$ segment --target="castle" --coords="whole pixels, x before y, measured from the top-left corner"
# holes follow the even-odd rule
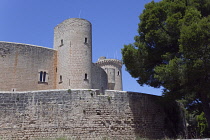
[[[4,42],[0,42],[0,139],[12,140],[45,139],[51,139],[60,138],[84,140],[116,139],[121,140],[134,140],[137,138],[146,138],[157,139],[176,136],[183,132],[185,124],[179,109],[174,107],[161,101],[161,97],[140,93],[122,91],[122,76],[121,72],[122,62],[115,59],[108,59],[101,57],[96,63],[92,63],[92,38],[91,23],[83,19],[74,18],[66,20],[54,28],[54,49],[46,48],[32,45]],[[169,110],[166,106],[170,106]]]
[[[120,60],[114,59],[106,59],[106,57],[101,57],[96,63],[92,63],[92,26],[90,22],[84,19],[76,18],[70,18],[57,25],[54,29],[54,47],[53,49],[32,45],[16,43],[4,42],[0,42],[0,78],[0,91],[28,91],[37,90],[60,89],[100,89],[100,93],[107,89],[112,90],[122,90],[122,77],[121,73],[122,63]]]

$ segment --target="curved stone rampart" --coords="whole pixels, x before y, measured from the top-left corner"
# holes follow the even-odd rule
[[[54,138],[79,139],[83,140],[90,139],[103,139],[134,140],[137,138],[135,137],[144,138],[158,139],[167,137],[167,133],[165,133],[165,118],[166,116],[163,107],[157,102],[161,97],[146,94],[118,91],[106,91],[104,95],[100,95],[98,90],[52,90],[50,91],[32,91],[28,92],[6,93],[0,92],[0,135],[1,139],[47,139]]]

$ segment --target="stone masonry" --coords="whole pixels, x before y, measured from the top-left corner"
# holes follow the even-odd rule
[[[63,138],[81,140],[97,140],[109,138],[115,140],[133,140],[138,137],[156,139],[168,136],[170,130],[165,127],[173,128],[173,121],[168,117],[167,112],[160,102],[161,97],[146,94],[122,91],[122,62],[119,60],[102,57],[95,63],[92,63],[92,26],[90,22],[86,20],[77,18],[72,18],[64,21],[55,27],[54,32],[54,49],[20,43],[0,42],[0,139],[17,140],[40,139],[48,139]]]
[[[56,52],[52,49],[36,46],[18,43],[2,42],[0,42],[0,91],[20,91],[35,90],[39,90],[56,89],[56,81],[55,77],[56,73],[56,62],[57,56]],[[40,71],[46,71],[46,78],[45,82],[39,82],[39,77]]]
[[[164,124],[165,114],[162,107],[158,103],[157,101],[160,97],[145,94],[119,91],[106,91],[105,94],[100,94],[99,90],[53,90],[49,91],[41,91],[19,92],[14,93],[10,92],[0,92],[0,139],[24,139],[59,138],[89,139],[97,139],[108,138],[120,140],[121,139],[133,140],[137,137],[146,138],[162,138],[165,136],[164,131]]]
[[[102,92],[107,89],[112,90],[122,90],[122,77],[121,73],[122,63],[120,60],[112,59],[106,59],[106,62],[111,61],[118,63],[92,63],[92,24],[88,21],[84,19],[76,18],[70,18],[57,25],[54,29],[54,44],[53,49],[32,45],[19,43],[4,42],[0,42],[0,91],[27,91],[36,90],[59,89],[98,89]]]

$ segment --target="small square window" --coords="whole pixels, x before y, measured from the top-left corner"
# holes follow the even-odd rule
[[[16,88],[12,88],[11,90],[12,92],[16,92]]]

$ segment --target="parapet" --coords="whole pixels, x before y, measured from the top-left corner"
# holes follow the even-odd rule
[[[100,57],[96,63],[96,64],[100,66],[107,65],[115,65],[121,68],[123,64],[121,60],[115,59],[105,59],[107,58],[103,56],[101,57]]]
[[[82,23],[86,23],[90,25],[91,25],[91,21],[90,23],[88,20],[80,18],[70,18],[68,19],[67,19],[62,22],[56,26],[54,27],[56,28],[60,28],[61,27],[69,24],[77,26],[81,26]]]
[[[43,46],[34,45],[30,44],[20,43],[14,42],[0,41],[0,45],[7,46],[11,46],[18,47],[16,46],[23,47],[31,47],[44,49],[49,50],[51,50],[56,51],[54,49],[45,47]]]

